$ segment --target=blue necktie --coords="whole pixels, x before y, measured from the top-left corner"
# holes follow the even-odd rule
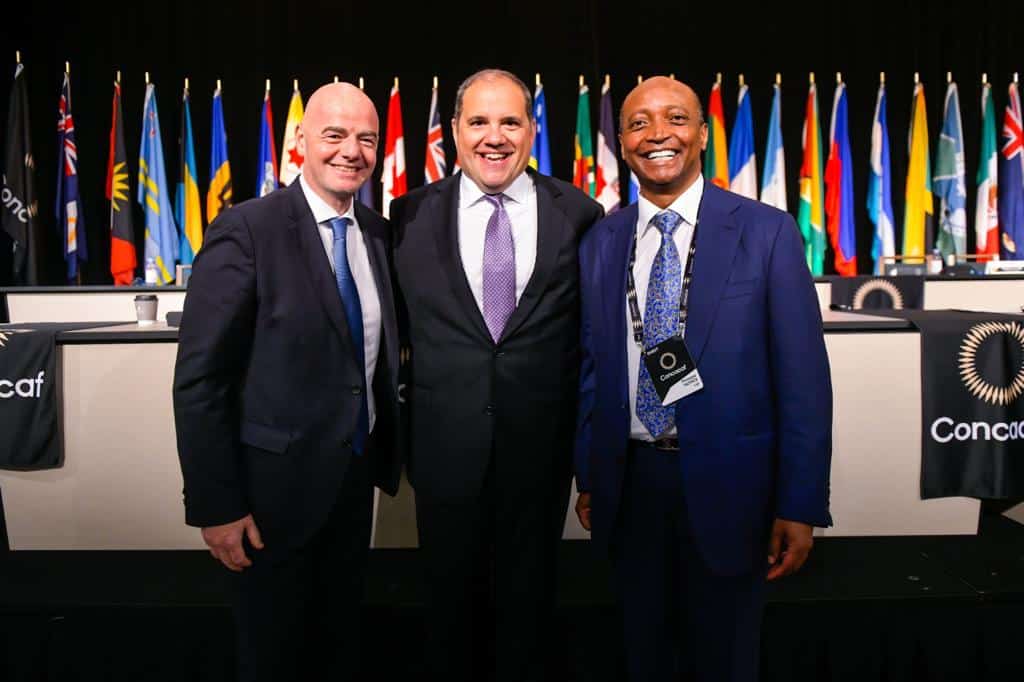
[[[361,378],[365,376],[365,354],[362,312],[358,291],[349,265],[347,253],[347,229],[350,219],[336,216],[329,221],[333,234],[333,252],[336,282],[341,298],[354,348]],[[364,378],[360,411],[355,432],[352,438],[352,448],[356,455],[362,455],[369,432],[368,416],[367,389]]]
[[[644,348],[648,349],[679,333],[679,307],[682,283],[680,258],[672,235],[682,222],[682,217],[671,210],[663,210],[655,215],[651,222],[661,231],[661,244],[652,265],[646,298],[643,325]],[[637,393],[637,416],[653,437],[658,438],[675,425],[674,406],[663,406],[641,356]]]

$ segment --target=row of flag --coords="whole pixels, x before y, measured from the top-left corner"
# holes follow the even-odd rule
[[[933,174],[930,153],[924,87],[915,74],[912,113],[908,138],[908,158],[901,250],[897,256],[885,79],[882,73],[872,123],[867,209],[874,228],[871,256],[877,271],[895,256],[913,261],[932,253],[944,258],[965,256],[967,249],[966,175],[961,111],[957,86],[949,74],[943,109],[943,124],[937,140]],[[817,87],[811,74],[804,118],[797,218],[805,242],[807,263],[814,276],[823,275],[827,242],[832,248],[836,273],[847,276],[857,275],[855,211],[846,83],[837,75],[826,148],[820,124]],[[976,258],[1024,259],[1024,158],[1018,80],[1014,74],[1003,119],[1001,146],[997,146],[995,109],[991,85],[983,75],[981,161],[976,175],[977,199],[975,210]],[[717,185],[787,211],[780,115],[780,78],[775,82],[760,195],[757,190],[749,91],[741,76],[736,119],[727,147],[719,77],[711,91],[708,109],[709,138],[704,167],[706,178]]]
[[[154,85],[147,76],[136,198],[145,214],[145,258],[154,262],[160,284],[174,281],[175,263],[190,264],[202,246],[204,227],[233,202],[220,81],[213,95],[209,181],[203,202],[200,197],[187,78],[183,89],[179,137],[180,170],[172,202],[166,177]],[[832,247],[835,271],[843,275],[857,274],[853,179],[846,86],[838,73],[826,146],[820,124],[817,87],[811,74],[804,116],[797,220],[804,238],[808,266],[814,275],[823,275],[827,243]],[[935,249],[943,256],[965,253],[967,229],[963,131],[956,83],[949,79],[932,174],[923,85],[915,77],[901,249],[903,258],[921,257]],[[981,102],[983,127],[975,219],[977,252],[980,258],[1020,259],[1024,241],[1024,148],[1018,85],[1015,75],[1003,119],[1002,146],[997,148],[992,86],[985,81]],[[759,192],[750,91],[740,75],[735,122],[727,136],[720,73],[711,89],[707,108],[708,142],[704,160],[705,178],[713,184],[788,211],[781,119],[781,81],[776,77]],[[10,104],[3,226],[15,243],[15,282],[37,282],[31,250],[32,221],[38,212],[34,199],[24,67],[18,60]],[[573,183],[612,212],[622,205],[610,78],[606,76],[601,91],[596,141],[591,131],[590,92],[582,75],[579,82],[572,174]],[[120,74],[114,84],[106,189],[110,204],[111,272],[116,284],[131,284],[138,264],[134,246],[127,154],[123,137]],[[70,68],[65,70],[58,107],[59,165],[56,213],[61,234],[68,281],[76,281],[80,265],[88,257],[77,180],[77,152],[71,104]],[[891,160],[883,73],[873,116],[867,210],[875,229],[871,257],[877,267],[897,251],[891,193]],[[261,197],[295,180],[304,165],[295,134],[305,112],[298,82],[294,80],[280,153],[275,149],[269,79],[262,102],[256,194]],[[408,189],[398,78],[389,94],[381,191],[382,213]],[[438,81],[433,78],[424,162],[425,183],[441,180],[448,171],[438,104]],[[552,175],[546,95],[538,73],[534,95],[534,115],[538,126],[529,164],[543,174]],[[625,201],[636,202],[639,184],[631,173]],[[371,183],[364,183],[359,198],[366,205],[374,205]],[[935,215],[939,217],[937,234],[933,235]]]

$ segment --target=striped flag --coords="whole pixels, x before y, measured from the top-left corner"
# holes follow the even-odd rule
[[[445,177],[446,163],[443,145],[443,133],[439,113],[437,107],[437,82],[435,78],[431,99],[427,136],[424,174],[425,184],[435,182]]]
[[[875,263],[875,273],[883,274],[883,256],[895,256],[894,216],[891,195],[891,161],[887,123],[887,108],[885,87],[883,82],[879,87],[872,127],[872,138],[870,158],[871,170],[869,181],[867,206],[869,217],[875,227],[872,249],[872,257]]]
[[[724,112],[721,95],[720,77],[713,86],[709,100],[708,115],[708,140],[705,154],[704,173],[707,180],[724,189],[729,189],[729,166]]]
[[[262,197],[278,189],[278,171],[275,145],[273,137],[273,123],[270,93],[270,83],[268,79],[261,111],[261,121],[256,188],[257,188],[256,197]]]
[[[824,198],[822,164],[822,145],[816,88],[812,75],[806,104],[802,138],[803,158],[799,177],[800,199],[798,214],[798,221],[804,241],[808,266],[813,276],[821,276],[823,272],[825,245],[825,233]]]
[[[594,168],[594,156],[590,122],[589,91],[581,76],[580,81],[574,142],[573,184],[593,198],[596,194],[596,186]]]
[[[287,186],[300,174],[304,159],[297,147],[297,133],[304,114],[303,103],[297,79],[294,83],[293,91],[288,110],[281,153],[280,170],[280,182],[282,186]]]
[[[756,158],[754,144],[752,114],[748,87],[742,83],[739,88],[737,113],[729,145],[732,153],[729,157],[729,188],[733,192],[752,199],[757,199]]]
[[[1004,116],[999,171],[999,189],[998,206],[1000,226],[1002,230],[1001,257],[1007,260],[1024,260],[1024,150],[1024,132],[1022,128],[1021,107],[1017,83],[1015,79],[1008,87],[1008,101]]]
[[[634,172],[630,171],[630,176],[628,192],[628,203],[632,204],[637,202],[639,197],[639,182]]]
[[[212,223],[221,212],[232,205],[232,191],[231,172],[228,155],[227,138],[224,121],[223,107],[219,80],[213,96],[211,140],[210,180],[207,195],[207,223]]]
[[[390,94],[388,109],[384,164],[382,176],[382,215],[389,216],[390,201],[405,194],[407,190],[404,139],[401,117],[401,110],[397,77]]]
[[[111,246],[110,269],[115,285],[129,285],[133,282],[137,259],[134,237],[134,230],[130,200],[129,171],[127,167],[127,154],[124,140],[120,82],[115,80],[114,89],[105,193],[110,205],[110,224]]]
[[[157,269],[157,284],[164,284],[174,281],[175,262],[179,255],[179,240],[172,214],[166,179],[158,112],[154,84],[148,83],[145,96],[143,124],[139,157],[139,176],[137,198],[145,213],[145,259],[154,259]]]
[[[620,207],[621,201],[619,182],[619,167],[618,158],[615,151],[615,127],[613,122],[612,103],[610,93],[610,78],[606,76],[601,94],[599,126],[597,136],[597,157],[595,187],[597,200],[605,209],[606,213],[611,213]]]
[[[950,255],[966,253],[966,184],[963,133],[957,85],[950,80],[947,89],[944,105],[944,121],[938,142],[935,163],[934,188],[940,202],[939,216],[940,222],[936,245],[944,259]]]
[[[78,187],[78,168],[77,149],[71,103],[71,90],[69,73],[65,72],[59,101],[57,130],[58,134],[58,176],[56,206],[57,222],[61,230],[63,241],[63,256],[66,263],[66,274],[68,282],[76,280],[80,273],[79,265],[87,260],[87,248]]]
[[[773,97],[769,123],[769,128],[765,154],[760,201],[784,211],[787,209],[786,178],[784,148],[781,127],[781,85],[777,82],[773,87]]]
[[[925,98],[923,84],[917,82],[914,89],[914,99],[909,138],[909,157],[905,197],[905,208],[902,252],[904,257],[923,257],[930,246],[931,226],[933,207]]]
[[[977,185],[977,194],[975,220],[977,253],[982,261],[990,260],[992,256],[999,254],[998,170],[998,149],[996,141],[995,108],[991,85],[986,82],[983,86],[981,99],[982,117],[983,122],[979,166],[976,179]]]
[[[183,94],[183,101],[181,125],[181,135],[179,139],[180,159],[180,173],[176,191],[175,219],[181,231],[180,250],[180,262],[184,265],[191,265],[202,244],[203,238],[201,209],[197,179],[197,166],[195,157],[190,109],[190,100],[189,91],[186,84]]]
[[[546,100],[542,84],[538,73],[536,80],[536,86],[534,100],[534,115],[536,126],[536,133],[532,147],[529,165],[543,175],[551,175],[551,164],[547,122],[546,117]]]
[[[830,151],[825,173],[827,229],[834,252],[834,263],[836,271],[842,276],[853,276],[857,275],[855,222],[854,217],[852,157],[849,139],[848,110],[845,83],[838,82],[835,91],[830,129]]]

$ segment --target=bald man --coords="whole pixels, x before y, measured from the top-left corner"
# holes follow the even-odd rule
[[[200,528],[211,553],[232,575],[240,680],[359,679],[359,610],[370,537],[373,485],[394,495],[399,475],[397,415],[398,335],[387,261],[389,232],[385,219],[353,199],[374,168],[379,140],[378,115],[371,101],[356,87],[340,82],[319,88],[308,101],[297,145],[305,160],[301,176],[288,187],[225,211],[209,228],[194,265],[181,323],[173,392],[179,455],[183,474],[186,523]]]
[[[623,608],[627,661],[630,681],[690,679],[706,682],[752,682],[757,679],[764,584],[800,569],[812,546],[812,526],[830,526],[828,503],[832,410],[830,376],[818,303],[797,227],[790,215],[704,182],[700,164],[708,133],[700,102],[691,87],[662,76],[642,82],[623,101],[619,137],[625,161],[640,181],[639,202],[604,219],[586,234],[579,248],[583,360],[576,453],[579,519],[610,558]]]

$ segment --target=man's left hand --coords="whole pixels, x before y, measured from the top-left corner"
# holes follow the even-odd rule
[[[813,531],[812,526],[799,522],[780,519],[775,519],[771,534],[768,562],[771,567],[767,574],[767,580],[771,581],[791,574],[799,570],[806,560],[813,545]]]

